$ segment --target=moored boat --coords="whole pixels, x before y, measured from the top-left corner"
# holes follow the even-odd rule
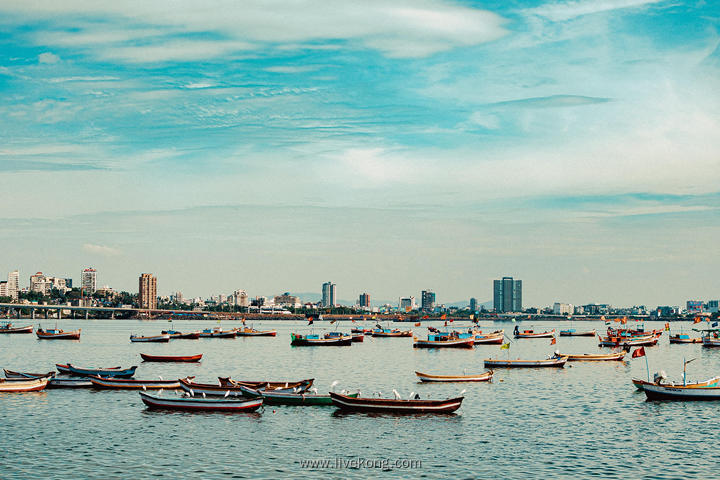
[[[377,398],[363,397],[353,397],[333,392],[329,393],[334,405],[344,411],[361,412],[380,412],[398,414],[412,414],[421,413],[448,414],[457,410],[461,405],[464,397],[449,398],[442,400],[400,399]]]
[[[69,340],[79,340],[81,333],[81,328],[74,331],[66,332],[60,329],[45,329],[39,328],[35,331],[38,339],[56,340],[64,339]]]
[[[93,385],[93,387],[103,389],[180,389],[180,380],[147,380],[127,379],[106,377],[94,376],[89,376],[88,379]]]
[[[352,342],[363,342],[364,340],[365,335],[361,333],[357,334],[351,334],[352,340]]]
[[[481,344],[502,344],[504,339],[504,330],[499,330],[489,333],[475,332],[474,337],[474,342],[476,345]]]
[[[620,336],[616,337],[611,336],[609,337],[598,337],[598,346],[604,347],[635,346],[653,346],[658,343],[660,336],[652,334],[648,335],[635,337],[624,337]]]
[[[413,348],[473,348],[475,339],[474,334],[460,334],[457,332],[439,332],[435,333],[429,333],[426,340],[414,338]]]
[[[286,405],[309,406],[329,406],[333,404],[332,400],[329,394],[323,394],[302,392],[301,393],[270,391],[263,389],[256,390],[245,387],[243,389],[243,395],[249,398],[263,398],[264,404],[273,405]],[[355,398],[360,394],[359,393],[347,393],[348,396]]]
[[[563,368],[568,359],[566,356],[560,356],[542,360],[524,360],[518,359],[514,360],[492,359],[484,359],[484,366],[487,368],[491,367],[510,368],[529,368],[550,367]]]
[[[21,380],[23,379],[0,379],[0,392],[31,392],[44,390],[47,386],[50,376],[45,376],[40,378]]]
[[[317,334],[308,334],[306,335],[291,333],[291,346],[348,346],[352,344],[352,336],[344,336],[326,338]]]
[[[372,337],[412,337],[413,335],[412,330],[408,330],[404,331],[399,329],[378,329],[380,328],[372,330]]]
[[[621,352],[606,354],[560,354],[563,356],[567,357],[569,361],[620,361],[624,359],[626,352],[623,351]]]
[[[200,398],[192,396],[178,397],[166,397],[150,395],[144,392],[139,392],[142,400],[148,408],[190,411],[210,411],[233,412],[253,412],[263,405],[263,398],[250,399],[220,398]]]
[[[140,353],[142,360],[148,362],[197,362],[201,361],[203,354],[191,355],[184,356],[176,355],[155,355]]]
[[[643,390],[646,395],[648,400],[673,400],[696,401],[715,401],[720,400],[720,386],[703,386],[705,387],[694,386],[690,387],[686,385],[666,385],[649,383],[643,385]]]
[[[0,334],[32,334],[34,327],[31,325],[20,327],[15,327],[12,323],[8,322],[0,325]]]
[[[243,385],[251,388],[258,389],[264,388],[269,391],[271,390],[276,391],[281,390],[294,391],[303,391],[308,389],[314,384],[314,379],[305,379],[298,381],[291,382],[275,381],[260,381],[234,380],[228,377],[218,377],[219,383],[222,386],[236,386]]]
[[[164,330],[160,333],[164,335],[166,334],[169,335],[171,339],[196,339],[200,338],[200,331],[183,333],[183,332],[172,330]]]
[[[95,375],[105,377],[129,378],[134,375],[137,366],[133,366],[129,368],[124,369],[120,367],[103,368],[83,367],[78,367],[68,363],[69,364],[56,364],[56,368],[62,373],[66,373],[78,376],[90,376]]]
[[[46,377],[50,377],[46,388],[80,388],[91,387],[92,383],[84,378],[76,377],[62,377],[55,374],[55,372],[49,372],[44,374],[25,372],[18,372],[4,369],[5,376],[9,379],[34,379]]]
[[[278,334],[276,330],[267,330],[263,331],[248,327],[242,327],[244,328],[239,328],[235,330],[236,332],[236,336],[270,336],[274,337]]]
[[[214,327],[216,328],[202,330],[199,334],[199,337],[206,338],[236,338],[236,330],[223,330],[218,327]]]
[[[214,384],[198,383],[186,378],[179,380],[181,388],[186,391],[194,394],[219,395],[224,395],[228,392],[243,395],[242,387],[247,387],[255,389],[264,388],[270,390],[274,390],[302,392],[308,389],[313,383],[312,379],[305,380],[298,382],[236,382],[229,379],[221,379],[219,384]]]
[[[691,337],[689,334],[680,333],[676,334],[669,334],[669,344],[682,344],[699,343],[703,343],[703,339],[700,337]]]
[[[416,371],[415,374],[422,382],[482,382],[491,380],[494,372],[490,370],[479,374],[466,375],[468,374],[460,375],[432,375]]]
[[[595,329],[587,331],[577,331],[574,329],[569,329],[565,330],[560,330],[559,333],[560,336],[589,336],[593,337],[596,336],[596,331]]]
[[[531,329],[527,329],[520,331],[516,325],[514,332],[514,338],[518,339],[537,338],[547,338],[554,337],[555,333],[554,329],[550,331],[540,332],[535,332]]]
[[[690,382],[686,382],[684,386],[688,388],[707,387],[716,386],[720,386],[720,375],[703,381]],[[631,379],[633,385],[639,390],[643,390],[645,385],[653,385],[654,383],[648,381],[637,379]],[[669,384],[674,386],[674,383]]]
[[[148,336],[130,335],[130,342],[161,342],[165,343],[170,341],[170,334],[162,334],[164,335]]]

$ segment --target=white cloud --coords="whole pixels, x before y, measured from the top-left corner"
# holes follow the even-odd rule
[[[111,247],[102,245],[90,244],[83,244],[83,250],[89,253],[105,256],[116,256],[121,254],[121,250]]]
[[[38,61],[39,63],[50,64],[54,64],[59,62],[60,61],[60,57],[50,52],[45,52],[38,55]]]
[[[581,16],[621,9],[637,7],[659,2],[664,0],[580,0],[573,1],[550,3],[531,9],[525,10],[525,13],[532,14],[544,17],[552,21],[566,21]]]
[[[264,69],[269,72],[276,73],[284,73],[289,74],[310,72],[315,70],[319,67],[312,65],[308,65],[304,66],[274,66]]]

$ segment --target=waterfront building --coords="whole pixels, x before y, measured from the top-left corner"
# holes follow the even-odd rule
[[[326,307],[334,307],[336,304],[336,284],[329,281],[322,284],[322,297],[321,306]]]
[[[370,307],[370,295],[367,293],[361,293],[359,297],[359,301],[358,303],[359,307],[368,308]]]
[[[144,309],[157,309],[157,278],[149,273],[143,273],[139,278],[139,293],[138,298],[139,304],[139,308]]]
[[[574,308],[572,304],[561,303],[555,302],[553,306],[553,313],[556,315],[570,315],[574,313]]]
[[[249,298],[245,290],[240,289],[233,292],[230,296],[229,301],[232,305],[236,306],[245,307],[249,307],[250,303]]]
[[[8,293],[8,282],[6,281],[0,281],[0,297],[11,297]]]
[[[46,276],[41,272],[37,272],[37,273],[30,276],[30,284],[29,291],[37,293],[44,295],[48,295],[51,289],[50,285],[51,285]]]
[[[421,293],[421,309],[427,312],[431,311],[435,308],[436,296],[435,292],[428,290],[423,290]]]
[[[87,268],[82,271],[81,276],[81,287],[83,292],[85,296],[90,296],[96,291],[97,287],[97,271],[93,268]]]
[[[707,306],[706,311],[712,313],[717,313],[719,310],[719,300],[709,300],[707,304]]]
[[[470,298],[469,307],[470,311],[475,312],[477,311],[477,299],[473,297],[474,298]]]
[[[582,306],[583,310],[586,315],[605,315],[610,313],[611,305],[607,304],[599,304],[596,303],[592,304],[587,304]]]
[[[703,310],[703,301],[701,300],[688,300],[686,303],[686,308],[687,312],[692,314],[695,313],[701,313]]]
[[[402,311],[406,311],[415,310],[416,308],[416,303],[415,298],[414,296],[410,296],[408,297],[401,297],[399,300],[399,309]]]
[[[659,306],[651,312],[651,315],[657,317],[667,317],[674,316],[680,314],[680,306]]]
[[[19,271],[15,270],[8,274],[7,287],[7,295],[15,300],[17,300],[20,289],[19,286]]]
[[[289,292],[286,292],[281,295],[274,296],[274,304],[278,306],[290,307],[295,308],[300,308],[301,304],[299,297],[291,295]]]
[[[513,277],[503,277],[502,280],[493,280],[493,299],[494,309],[496,313],[515,312],[522,312],[522,280],[514,280]]]

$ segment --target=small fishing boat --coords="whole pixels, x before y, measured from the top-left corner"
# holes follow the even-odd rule
[[[466,375],[468,374],[460,375],[432,375],[416,371],[415,374],[422,382],[482,382],[491,380],[494,372],[491,370],[478,374]]]
[[[50,377],[47,388],[80,388],[91,387],[92,383],[84,378],[74,377],[63,377],[59,376],[53,372],[49,372],[45,374],[25,372],[17,372],[5,369],[3,370],[7,379],[35,379],[39,378]]]
[[[568,359],[566,356],[560,356],[542,360],[523,360],[519,359],[515,360],[491,359],[484,359],[484,366],[487,368],[493,367],[498,368],[529,368],[550,367],[563,368]]]
[[[372,337],[412,337],[413,335],[412,330],[408,330],[404,331],[397,329],[378,329],[380,328],[372,330]]]
[[[706,387],[720,386],[720,376],[701,381],[691,382],[686,382],[685,387],[689,388]],[[639,390],[643,390],[645,385],[650,385],[657,384],[657,382],[655,383],[643,380],[637,379],[631,379],[633,385]],[[674,386],[674,383],[669,384]],[[660,383],[661,385],[664,383]]]
[[[161,342],[165,343],[170,341],[170,334],[164,334],[162,335],[150,336],[146,336],[130,335],[130,342]]]
[[[337,331],[333,331],[324,334],[324,338],[327,339],[335,339],[339,338],[346,339],[344,340],[350,339],[351,343],[353,340],[354,342],[352,334],[345,334]]]
[[[326,338],[316,334],[310,334],[304,335],[293,333],[291,333],[291,346],[348,346],[352,344],[352,336],[343,337],[345,336]]]
[[[103,389],[180,389],[180,380],[165,380],[161,379],[157,380],[144,380],[130,379],[112,378],[96,376],[89,376],[88,379],[93,385],[93,387]]]
[[[598,346],[604,347],[635,346],[653,346],[657,344],[659,340],[659,336],[654,335],[650,335],[635,337],[599,337]]]
[[[310,393],[304,392],[300,393],[269,391],[262,389],[256,390],[245,387],[243,390],[243,395],[248,398],[263,398],[264,404],[273,405],[319,406],[329,406],[333,404],[332,400],[329,394],[318,394],[315,388],[315,393]],[[350,397],[355,398],[359,396],[359,392],[355,393],[345,393]]]
[[[60,329],[46,329],[39,328],[35,331],[38,339],[55,340],[65,339],[68,340],[79,340],[81,333],[81,328],[74,331],[66,332]]]
[[[233,412],[253,412],[262,406],[263,402],[262,398],[251,399],[219,398],[200,398],[192,396],[178,397],[168,397],[154,396],[143,392],[139,392],[142,400],[149,409],[161,409],[191,411],[210,411]]]
[[[520,331],[516,325],[514,332],[514,338],[518,339],[537,338],[549,338],[554,337],[555,333],[554,329],[550,331],[542,332],[535,332],[531,329],[527,329]]]
[[[351,334],[352,340],[352,342],[363,342],[364,340],[365,335],[361,333],[359,334]]]
[[[255,389],[259,389],[263,388],[266,390],[271,391],[285,390],[290,391],[294,390],[299,392],[306,390],[314,384],[314,379],[306,379],[293,382],[271,381],[251,381],[241,380],[237,381],[227,377],[217,377],[221,386],[238,386],[243,385]]]
[[[242,382],[236,382],[226,378],[225,382],[221,381],[217,384],[196,383],[189,379],[180,379],[180,385],[182,389],[189,393],[210,395],[223,395],[227,392],[236,393],[239,395],[243,395],[242,387],[255,389],[264,388],[270,390],[274,390],[302,392],[308,389],[313,381],[312,379],[298,382],[273,383],[272,389],[269,382],[252,382],[248,383]],[[275,386],[279,384],[285,387]]]
[[[235,330],[236,332],[236,336],[269,336],[274,337],[278,334],[276,330],[267,330],[263,331],[252,328],[246,327],[242,327],[244,328],[239,328]]]
[[[48,376],[54,376],[56,372],[52,371],[45,373],[41,373],[19,372],[6,369],[3,369],[6,378],[16,378],[33,379],[40,378]]]
[[[457,332],[439,332],[437,333],[429,333],[427,340],[418,339],[415,336],[413,346],[415,348],[474,348],[475,335],[471,334],[460,334]]]
[[[475,332],[474,342],[476,345],[481,344],[502,344],[504,337],[504,330],[499,330],[489,333]]]
[[[720,400],[720,386],[704,387],[681,385],[666,385],[649,383],[642,386],[648,400],[673,400],[696,401],[715,401]]]
[[[19,379],[0,379],[0,392],[31,392],[44,390],[47,386],[50,377],[46,376],[41,378],[23,380]]]
[[[169,335],[171,339],[196,339],[200,338],[200,331],[183,333],[183,332],[172,330],[164,330],[160,333],[164,335],[166,334]]]
[[[621,352],[606,354],[560,354],[563,356],[567,357],[568,361],[620,361],[624,359],[626,352]]]
[[[103,368],[81,367],[77,367],[69,363],[67,364],[56,364],[56,368],[62,373],[65,373],[77,376],[95,376],[125,378],[129,378],[133,376],[138,366],[134,366],[124,369],[120,367]]]
[[[33,325],[31,325],[20,327],[15,327],[12,323],[8,322],[0,325],[0,334],[31,334],[33,331]]]
[[[703,343],[703,339],[700,337],[692,337],[688,334],[682,333],[676,334],[669,334],[669,344],[682,344],[699,343]]]
[[[423,413],[446,414],[452,413],[461,406],[464,397],[449,398],[444,400],[400,399],[377,398],[365,397],[354,397],[333,392],[329,393],[334,405],[344,411],[361,412],[380,412],[398,414],[412,414]]]
[[[212,329],[204,329],[199,333],[199,337],[206,338],[236,338],[236,330],[223,330],[218,327],[216,327]]]
[[[595,329],[588,331],[577,331],[574,329],[569,329],[565,330],[560,330],[559,335],[562,336],[588,336],[592,337],[596,336],[596,331]]]
[[[197,362],[201,361],[203,354],[191,355],[186,356],[172,355],[152,355],[148,354],[140,353],[142,359],[147,362]]]
[[[372,335],[372,329],[362,328],[351,328],[351,333],[353,334]]]

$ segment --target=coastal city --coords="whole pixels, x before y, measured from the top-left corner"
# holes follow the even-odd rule
[[[82,270],[79,283],[68,276],[53,276],[37,272],[31,275],[27,284],[22,284],[19,270],[8,272],[7,281],[0,281],[0,307],[8,314],[13,307],[45,306],[125,309],[137,315],[157,314],[181,311],[199,314],[206,312],[218,313],[257,314],[282,319],[284,315],[305,314],[321,311],[330,314],[374,314],[399,316],[416,319],[421,315],[428,319],[443,315],[472,315],[476,318],[499,316],[518,316],[522,314],[537,318],[597,318],[603,316],[629,316],[637,318],[666,320],[692,318],[698,315],[717,316],[719,299],[691,299],[683,305],[633,306],[616,306],[605,303],[594,303],[575,305],[556,301],[546,306],[523,306],[523,281],[512,277],[503,277],[494,281],[487,291],[492,293],[492,300],[480,303],[474,296],[466,302],[442,303],[437,301],[436,292],[429,289],[421,291],[417,297],[412,295],[398,298],[397,303],[373,304],[370,293],[360,292],[354,305],[345,305],[338,301],[337,285],[329,281],[322,284],[316,302],[288,292],[270,296],[249,296],[246,290],[238,289],[228,294],[217,294],[207,298],[186,296],[179,291],[167,296],[157,296],[158,279],[151,273],[142,273],[138,279],[137,292],[118,291],[108,285],[98,286],[98,270],[89,267]],[[63,309],[54,309],[54,316]]]

